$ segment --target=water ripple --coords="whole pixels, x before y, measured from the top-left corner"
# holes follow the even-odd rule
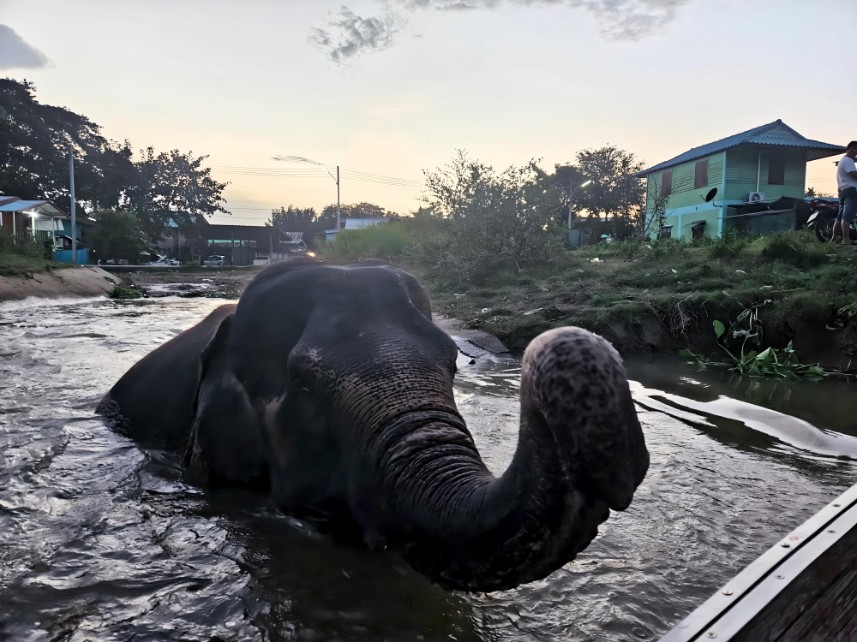
[[[550,640],[653,640],[688,613],[721,584],[849,484],[857,471],[850,438],[814,403],[789,408],[760,405],[765,389],[748,390],[674,369],[672,381],[644,371],[634,392],[652,458],[651,469],[628,512],[614,514],[593,544],[574,561],[547,578],[510,591],[471,595],[450,593],[428,583],[393,554],[375,554],[334,543],[306,525],[273,512],[262,497],[242,491],[206,491],[184,483],[177,460],[166,453],[141,451],[130,440],[109,431],[91,411],[102,394],[137,359],[204,316],[223,301],[173,298],[130,302],[104,300],[27,302],[0,305],[0,521],[0,639],[379,640],[539,641]],[[519,369],[515,362],[477,363],[462,358],[455,395],[489,467],[499,474],[507,466],[516,446]]]

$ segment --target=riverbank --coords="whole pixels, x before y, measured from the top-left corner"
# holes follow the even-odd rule
[[[122,281],[118,277],[110,274],[98,267],[92,266],[60,267],[45,262],[37,271],[18,270],[12,273],[0,273],[0,301],[19,300],[30,297],[49,298],[97,296],[111,293],[116,285]]]
[[[724,345],[734,354],[771,347],[782,349],[791,344],[801,363],[819,363],[829,370],[857,372],[857,251],[853,248],[824,245],[805,232],[793,232],[752,239],[707,239],[694,244],[669,241],[602,244],[578,249],[548,264],[520,269],[497,269],[456,282],[456,275],[429,269],[414,269],[429,290],[436,311],[465,321],[465,326],[491,332],[513,351],[519,353],[534,336],[553,327],[572,324],[594,331],[611,341],[623,355],[674,352],[687,348],[710,360],[728,360]],[[718,341],[714,322],[721,322],[725,331]]]
[[[125,283],[151,296],[178,296],[186,298],[201,297],[238,298],[250,282],[265,267],[230,268],[171,268],[135,269],[124,266],[115,273],[124,277]],[[462,321],[439,313],[434,316],[436,324],[455,339],[461,352],[472,359],[477,360],[484,358],[506,358],[512,356],[507,347],[494,336],[477,328],[470,327]]]
[[[129,266],[109,266],[105,268],[125,283],[141,290],[149,296],[179,296],[191,298],[199,296],[232,299],[238,299],[252,279],[266,266],[245,266],[204,267],[197,265],[175,267]]]
[[[724,360],[724,345],[739,355],[746,338],[746,352],[761,347],[786,348],[790,341],[801,363],[818,363],[830,370],[854,373],[857,368],[857,250],[823,245],[807,234],[797,232],[752,239],[719,239],[690,244],[669,241],[602,244],[569,252],[557,260],[521,269],[496,268],[466,278],[446,270],[397,262],[419,277],[428,290],[437,318],[458,319],[456,335],[490,333],[514,353],[520,353],[530,340],[544,330],[563,325],[575,325],[597,332],[612,342],[622,354],[675,353],[687,347],[704,358]],[[123,273],[115,275],[153,296],[166,295],[237,298],[262,267],[223,267],[135,268],[123,266]],[[714,322],[722,323],[725,331],[718,342]],[[32,285],[31,278],[24,278],[24,291]]]

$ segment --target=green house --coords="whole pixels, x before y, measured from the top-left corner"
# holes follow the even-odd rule
[[[646,235],[650,238],[676,238],[689,239],[701,236],[719,237],[733,228],[761,233],[794,229],[799,208],[804,208],[806,162],[844,153],[843,146],[807,139],[778,119],[771,123],[695,148],[641,172],[637,176],[647,178],[646,217]]]

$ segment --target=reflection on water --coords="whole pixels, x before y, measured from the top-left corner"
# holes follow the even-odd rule
[[[159,452],[142,452],[130,441],[107,430],[92,411],[100,396],[141,356],[195,322],[221,302],[215,300],[170,298],[127,302],[101,301],[0,304],[0,639],[124,639],[419,640],[608,640],[653,639],[677,622],[733,574],[854,481],[857,464],[837,455],[853,456],[854,428],[839,411],[840,387],[824,385],[751,385],[665,361],[629,365],[653,466],[630,509],[610,518],[593,544],[573,562],[547,578],[512,591],[480,595],[449,593],[427,583],[393,555],[377,555],[333,543],[300,523],[272,512],[262,497],[236,491],[209,493],[184,483],[174,460]],[[455,395],[490,468],[500,473],[516,447],[519,371],[516,363],[460,360]]]
[[[677,357],[659,357],[655,360],[637,359],[628,364],[629,375],[653,388],[659,388],[696,401],[711,401],[722,395],[800,418],[819,428],[857,437],[857,424],[854,420],[853,405],[848,403],[857,393],[857,380],[850,378],[831,378],[824,381],[794,381],[772,378],[757,378],[743,377],[724,368],[712,367],[701,369],[688,365]]]

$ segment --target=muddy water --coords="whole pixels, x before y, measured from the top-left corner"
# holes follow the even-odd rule
[[[238,640],[652,640],[675,623],[733,574],[857,479],[857,436],[840,402],[855,389],[836,385],[773,386],[691,371],[678,362],[630,363],[635,395],[652,457],[652,468],[629,511],[614,515],[581,557],[546,579],[511,591],[481,595],[452,594],[429,584],[392,555],[376,555],[334,544],[302,524],[273,513],[260,497],[234,492],[208,493],[184,483],[174,461],[161,453],[142,452],[130,441],[107,430],[92,410],[100,397],[136,359],[201,318],[221,301],[171,298],[136,301],[19,302],[0,305],[0,639],[125,640],[129,639]],[[504,469],[516,445],[518,364],[461,358],[457,400],[490,467]]]

